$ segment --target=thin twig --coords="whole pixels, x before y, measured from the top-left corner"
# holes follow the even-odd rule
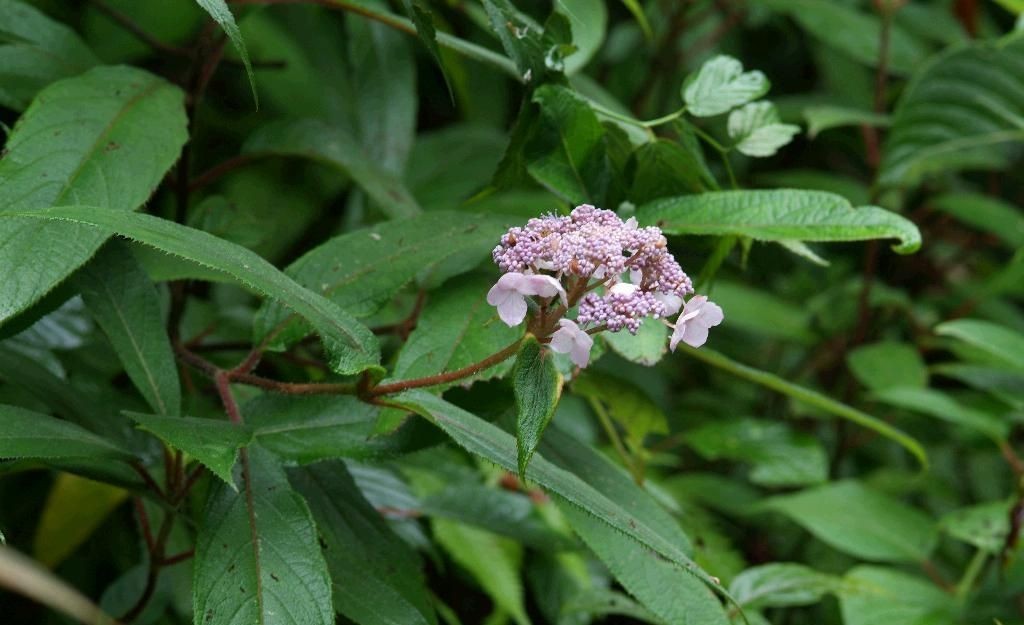
[[[516,353],[522,343],[522,339],[518,339],[498,352],[478,362],[454,371],[446,373],[401,381],[372,387],[368,392],[368,396],[373,397],[396,393],[411,389],[438,385],[466,378],[502,362]]]

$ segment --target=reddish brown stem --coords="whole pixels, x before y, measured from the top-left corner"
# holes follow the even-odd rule
[[[155,540],[152,532],[148,514],[141,499],[135,496],[133,502],[146,545],[148,552],[152,553],[155,549]]]
[[[438,385],[466,378],[502,362],[516,353],[522,342],[522,338],[510,344],[498,352],[478,362],[454,371],[431,376],[400,381],[388,384],[378,385],[369,389],[368,396],[373,397],[396,393],[411,389]]]
[[[214,166],[200,174],[191,180],[188,187],[190,193],[203,188],[216,181],[225,175],[233,171],[251,163],[259,159],[261,155],[246,154],[233,157]]]
[[[190,549],[178,554],[164,558],[161,562],[161,566],[170,566],[186,560],[194,556],[195,549]]]
[[[237,404],[233,397],[230,388],[230,382],[226,371],[218,371],[214,376],[215,384],[219,395],[231,423],[242,424],[242,418]]]
[[[147,487],[161,498],[166,500],[166,495],[163,490],[158,484],[146,468],[138,461],[133,461],[129,464],[141,478]]]

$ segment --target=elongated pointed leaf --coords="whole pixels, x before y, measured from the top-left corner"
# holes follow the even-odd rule
[[[67,206],[17,214],[18,218],[49,219],[93,226],[102,236],[116,233],[201,265],[219,270],[232,277],[241,284],[267,297],[279,300],[309,321],[320,336],[331,358],[331,368],[340,373],[356,373],[376,366],[379,361],[379,346],[376,338],[369,330],[332,302],[301,286],[262,258],[249,250],[203,232],[148,215],[125,213],[96,207]]]
[[[939,324],[934,331],[940,335],[953,337],[971,345],[987,353],[1017,369],[1024,370],[1024,336],[1020,333],[995,323],[987,321],[971,319],[959,319]]]
[[[210,419],[189,417],[151,415],[129,412],[128,416],[136,422],[140,428],[154,434],[170,446],[186,453],[207,467],[216,475],[231,486],[237,489],[232,477],[232,471],[239,448],[248,444],[253,438],[252,429],[244,425]]]
[[[440,71],[444,80],[450,96],[454,103],[454,95],[447,69],[442,57],[437,41],[437,34],[433,19],[433,15],[427,3],[423,0],[403,0],[403,3],[415,26],[418,37],[428,52]]]
[[[196,540],[193,591],[194,622],[209,625],[333,625],[335,621],[328,570],[317,541],[317,531],[310,511],[300,495],[293,491],[278,461],[258,446],[248,448],[248,461],[242,458],[248,477],[239,493],[218,481],[209,497]]]
[[[719,588],[713,579],[696,565],[685,552],[689,545],[673,521],[667,527],[656,514],[646,513],[632,501],[625,504],[617,503],[574,474],[553,464],[542,456],[535,454],[527,470],[527,478],[608,525],[620,531],[714,588]],[[518,467],[515,439],[495,426],[431,394],[421,391],[411,391],[393,397],[389,401],[423,415],[447,432],[457,443],[473,453],[489,460],[510,471],[515,471]],[[675,534],[666,528],[675,525]]]
[[[951,397],[937,390],[925,388],[892,387],[876,391],[872,394],[873,398],[890,405],[925,414],[964,427],[977,431],[997,441],[1003,441],[1007,438],[1011,425],[1008,420],[987,412],[962,405]]]
[[[880,623],[949,623],[956,622],[958,607],[953,596],[943,591],[928,579],[891,568],[861,565],[852,569],[843,577],[843,589],[838,598],[844,625],[874,625]]]
[[[245,67],[255,103],[258,107],[259,102],[254,73],[247,49],[243,38],[232,13],[225,0],[196,0],[197,4],[207,12],[213,20],[217,22],[221,27],[239,54]]]
[[[289,471],[289,479],[308,501],[323,540],[324,554],[331,576],[335,609],[347,618],[363,625],[432,625],[436,622],[418,556],[388,527],[387,523],[363,496],[343,463],[329,462]]]
[[[7,140],[4,157],[0,161],[0,215],[61,204],[82,203],[123,211],[134,210],[144,203],[176,159],[187,138],[183,93],[178,88],[143,70],[126,67],[98,67],[81,75],[56,82],[42,91],[18,122]],[[92,256],[107,235],[81,224],[5,218],[0,221],[0,267],[4,267],[4,279],[0,285],[0,324],[32,305]]]
[[[88,540],[117,507],[128,497],[128,492],[121,488],[66,473],[60,473],[49,493],[33,539],[33,556],[47,566],[54,568],[66,559]]]
[[[374,160],[345,128],[314,119],[305,120],[276,122],[263,127],[250,136],[243,147],[243,153],[253,156],[286,156],[303,158],[319,162],[334,168],[350,176],[354,183],[364,190],[391,217],[409,217],[420,213],[420,208],[401,180]]]
[[[362,317],[372,314],[386,303],[405,285],[415,280],[428,285],[436,285],[448,277],[472,268],[485,259],[508,224],[505,218],[477,216],[467,223],[465,215],[440,212],[388,222],[335,237],[303,255],[286,269],[287,274],[303,285],[335,303],[351,315]],[[290,318],[289,301],[281,300],[265,304],[256,316],[255,331],[259,340],[275,333],[274,345],[285,345],[300,339],[308,333],[308,328]]]
[[[527,466],[539,443],[542,435],[556,409],[561,392],[562,376],[556,369],[553,356],[550,351],[544,349],[534,337],[528,336],[520,348],[513,371],[513,386],[517,409],[517,417],[516,421],[518,466],[520,476],[525,479]]]
[[[153,409],[162,415],[178,415],[180,411],[180,391],[177,368],[169,340],[165,331],[159,298],[152,282],[124,244],[119,241],[110,241],[102,251],[75,276],[75,283],[92,315],[103,329],[125,367],[125,371]]]
[[[791,189],[710,192],[699,195],[666,198],[649,203],[637,210],[641,223],[660,226],[668,234],[733,235],[768,241],[795,240],[832,242],[895,238],[900,242],[892,247],[898,253],[912,253],[920,247],[922,237],[914,223],[893,212],[874,206],[854,207],[841,196],[826,192]]]
[[[745,570],[730,583],[729,590],[744,608],[783,607],[816,604],[827,594],[841,588],[841,582],[837,577],[816,571],[802,564],[794,563],[771,563],[758,566]]]
[[[890,123],[890,118],[886,115],[867,110],[825,105],[807,107],[803,112],[804,117],[807,123],[809,138],[813,139],[820,133],[826,130],[839,127],[866,125],[874,127],[887,127]]]
[[[39,90],[54,81],[81,73],[98,63],[98,59],[73,30],[51,19],[30,4],[17,0],[0,0],[0,22],[3,26],[3,33],[0,37],[0,106],[20,111],[26,107]]]
[[[132,459],[132,455],[116,445],[73,423],[15,406],[0,405],[0,458],[102,458],[124,460]]]

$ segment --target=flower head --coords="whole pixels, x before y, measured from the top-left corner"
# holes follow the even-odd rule
[[[549,346],[552,351],[559,353],[567,353],[574,364],[582,368],[588,366],[590,351],[594,342],[593,338],[585,331],[580,328],[574,321],[566,319],[559,319],[559,329],[552,334]]]
[[[670,349],[675,350],[679,342],[684,342],[695,348],[702,346],[707,340],[710,327],[716,326],[723,321],[724,315],[721,307],[709,301],[707,297],[702,295],[698,295],[691,298],[685,305],[674,326],[674,330],[670,338]]]

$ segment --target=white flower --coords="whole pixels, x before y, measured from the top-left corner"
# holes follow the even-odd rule
[[[559,329],[552,334],[549,344],[551,350],[558,353],[568,353],[573,363],[582,368],[588,366],[590,351],[594,343],[593,338],[578,326],[574,321],[566,319],[559,319]]]
[[[661,292],[659,291],[654,293],[654,298],[658,301],[665,305],[665,310],[664,317],[668,317],[677,313],[682,308],[683,298],[672,293]]]
[[[609,293],[617,295],[628,296],[636,292],[640,288],[636,284],[632,284],[627,282],[619,282],[609,287]]]
[[[563,305],[567,305],[567,296],[561,284],[551,276],[511,272],[503,275],[490,290],[487,295],[487,301],[490,305],[495,306],[502,321],[511,327],[517,326],[524,320],[528,307],[524,296],[552,297],[558,295]]]
[[[673,333],[670,339],[670,347],[674,352],[680,340],[695,348],[702,346],[707,340],[710,327],[716,326],[722,322],[724,318],[722,309],[702,295],[696,295],[687,302],[675,324]]]

